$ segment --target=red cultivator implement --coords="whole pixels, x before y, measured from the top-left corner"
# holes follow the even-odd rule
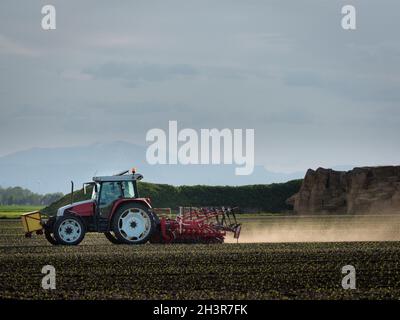
[[[234,210],[238,208],[203,208],[181,207],[178,215],[173,219],[165,215],[160,214],[160,209],[154,209],[157,213],[159,217],[159,228],[150,241],[154,243],[223,243],[227,232],[232,232],[235,239],[239,238],[241,229],[241,225],[237,223]]]

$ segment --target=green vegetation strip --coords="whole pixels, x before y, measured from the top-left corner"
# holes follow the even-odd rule
[[[19,218],[21,214],[34,211],[40,210],[44,207],[40,206],[0,206],[0,219],[6,219]]]

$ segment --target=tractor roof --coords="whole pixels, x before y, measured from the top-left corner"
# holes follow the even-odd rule
[[[122,175],[106,176],[93,177],[93,181],[96,182],[110,182],[129,181],[140,180],[144,177],[140,174],[135,174]]]

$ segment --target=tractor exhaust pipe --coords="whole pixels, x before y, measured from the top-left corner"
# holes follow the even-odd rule
[[[73,204],[74,200],[74,183],[75,182],[71,181],[71,205]]]

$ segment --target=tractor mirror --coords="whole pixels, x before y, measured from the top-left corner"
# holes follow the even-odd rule
[[[87,186],[93,186],[97,192],[96,184],[91,182],[86,182],[88,183],[83,183],[83,191],[86,196],[87,192]]]
[[[88,191],[87,189],[88,185],[89,187],[92,186],[94,188],[95,192],[99,191],[97,189],[97,184],[92,182],[86,182],[88,183],[83,183],[83,191],[85,195],[86,195]],[[89,189],[89,192],[91,192],[91,189]]]

